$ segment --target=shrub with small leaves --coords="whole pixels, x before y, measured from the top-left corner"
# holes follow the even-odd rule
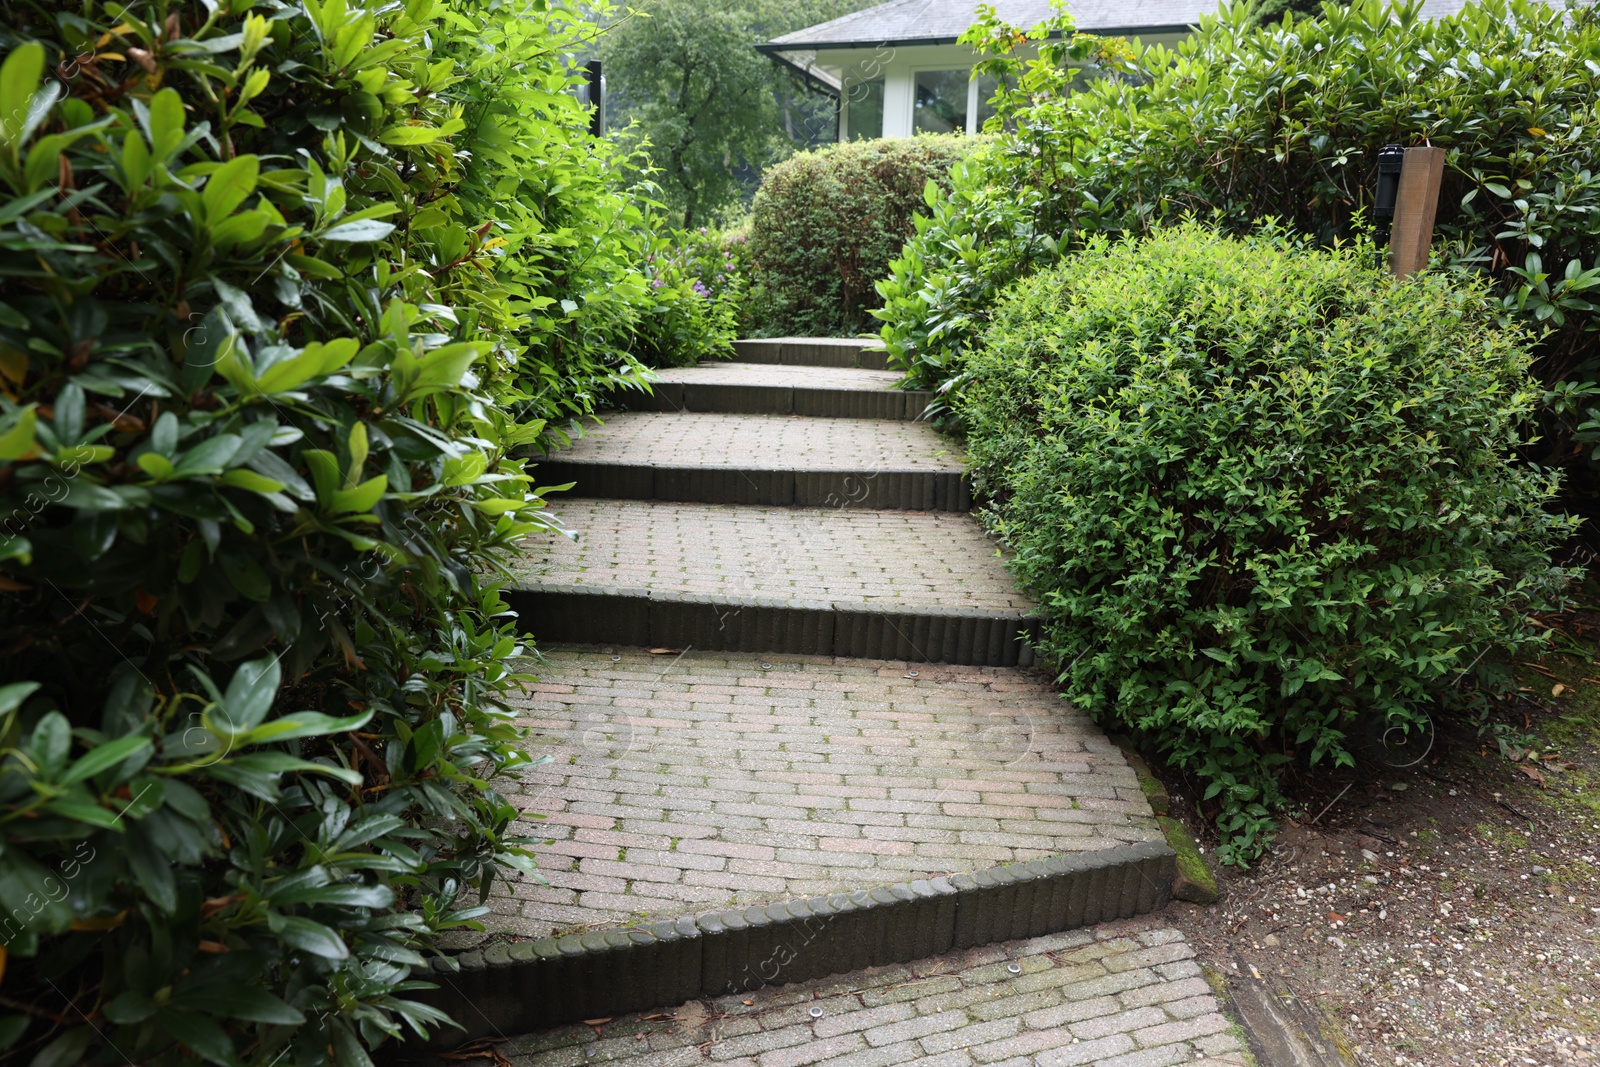
[[[1292,766],[1351,763],[1350,731],[1371,723],[1407,730],[1459,709],[1491,675],[1495,650],[1532,654],[1545,643],[1526,613],[1555,604],[1570,576],[1549,555],[1577,522],[1545,511],[1559,478],[1515,460],[1538,396],[1529,384],[1526,336],[1497,324],[1496,307],[1480,287],[1435,274],[1397,284],[1352,251],[1320,252],[1271,234],[1239,241],[1189,225],[1120,244],[1096,237],[1073,260],[1024,280],[1001,304],[971,364],[971,379],[957,410],[970,429],[970,451],[991,526],[1015,553],[1013,566],[1047,614],[1040,646],[1070,696],[1108,726],[1135,733],[1204,784],[1203,803],[1218,821],[1226,861],[1247,862],[1264,848],[1280,793],[1277,777]]]
[[[972,137],[926,135],[912,138],[852,142],[798,154],[768,170],[756,195],[747,244],[751,286],[747,314],[753,335],[850,336],[871,323],[870,312],[878,303],[874,287],[913,232],[912,217],[926,208],[930,188],[949,189],[951,167],[974,147]]]
[[[1323,3],[1317,18],[1294,16],[1261,26],[1257,6],[1228,4],[1175,49],[1154,45],[1135,55],[1122,42],[1061,40],[1042,46],[1040,62],[1021,60],[1021,34],[992,16],[979,22],[966,39],[987,54],[986,72],[1004,79],[990,141],[960,174],[949,197],[938,199],[880,288],[883,335],[909,386],[960,392],[967,355],[986,325],[997,295],[1018,277],[1055,262],[1092,233],[1138,233],[1194,215],[1241,234],[1270,217],[1330,247],[1364,233],[1373,195],[1378,151],[1387,143],[1440,146],[1447,154],[1433,253],[1438,268],[1487,280],[1503,315],[1536,330],[1536,375],[1549,391],[1544,431],[1529,455],[1568,472],[1566,505],[1600,517],[1600,369],[1600,175],[1593,146],[1600,117],[1600,6],[1519,0],[1477,0],[1447,18],[1424,19],[1419,2]],[[1067,61],[1088,61],[1109,76],[1084,80]],[[1034,34],[1072,28],[1063,16]]]

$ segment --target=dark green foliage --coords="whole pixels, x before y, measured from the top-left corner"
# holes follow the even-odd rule
[[[757,195],[748,238],[751,289],[747,314],[756,335],[848,336],[860,332],[870,322],[869,311],[877,302],[874,287],[912,234],[912,217],[927,208],[928,185],[948,190],[952,166],[974,147],[971,137],[933,136],[852,142],[794,156],[769,171]]]
[[[1522,334],[1496,324],[1496,306],[1474,284],[1431,273],[1398,285],[1350,252],[1318,252],[1273,236],[1231,240],[1189,225],[1123,244],[1096,237],[1071,261],[1031,276],[996,310],[957,410],[968,426],[975,474],[992,503],[988,521],[1015,553],[1014,568],[1048,613],[1041,646],[1070,696],[1108,726],[1135,732],[1204,783],[1231,861],[1248,861],[1264,847],[1281,773],[1290,765],[1349,764],[1349,732],[1370,723],[1408,729],[1464,706],[1497,649],[1527,654],[1544,644],[1524,615],[1555,600],[1569,575],[1550,563],[1550,551],[1576,523],[1545,512],[1558,478],[1514,459],[1535,401]]]
[[[415,1000],[411,973],[438,933],[471,921],[499,866],[531,867],[496,778],[526,760],[505,697],[520,686],[518,639],[487,576],[523,536],[551,529],[518,452],[593,407],[592,388],[639,372],[624,350],[650,300],[640,265],[652,224],[611,176],[615,156],[590,141],[561,60],[586,27],[544,5],[306,0],[302,8],[262,2],[36,5],[0,0],[0,686],[0,972],[0,1053],[42,1067],[79,1063],[366,1064],[365,1046],[446,1022]]]
[[[999,106],[1017,132],[998,134],[934,210],[883,287],[885,338],[912,385],[958,388],[965,358],[999,292],[1012,280],[1066,253],[1090,232],[1140,232],[1191,213],[1237,233],[1271,216],[1327,245],[1352,238],[1372,200],[1377,150],[1386,143],[1442,145],[1449,158],[1433,252],[1442,269],[1485,276],[1506,314],[1548,333],[1537,347],[1537,370],[1562,418],[1533,449],[1544,462],[1565,463],[1600,436],[1600,412],[1593,411],[1600,333],[1591,302],[1600,288],[1600,183],[1593,145],[1600,108],[1600,18],[1592,5],[1568,11],[1533,0],[1485,0],[1448,19],[1422,20],[1417,4],[1391,7],[1370,0],[1347,7],[1326,3],[1320,17],[1259,26],[1246,5],[1209,17],[1177,53],[1154,47],[1135,59],[1105,46],[1097,62],[1116,75],[1064,92],[1070,74],[1057,62],[1019,67],[1010,52],[1015,40],[994,22],[978,27],[972,37],[1021,83]],[[1593,471],[1573,470],[1578,491],[1592,497]]]

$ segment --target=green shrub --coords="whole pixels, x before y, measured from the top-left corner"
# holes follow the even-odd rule
[[[739,313],[744,293],[743,279],[732,259],[724,254],[720,239],[707,230],[666,232],[655,239],[645,269],[653,305],[640,319],[634,352],[641,361],[653,367],[690,366],[705,360],[732,356],[732,342],[737,338]]]
[[[993,528],[1015,552],[1014,568],[1046,612],[1041,648],[1069,695],[1107,726],[1134,732],[1204,783],[1231,861],[1246,861],[1262,849],[1286,764],[1350,763],[1349,730],[1370,720],[1407,729],[1461,707],[1496,649],[1525,653],[1543,644],[1524,614],[1555,599],[1569,574],[1550,563],[1550,550],[1577,522],[1544,511],[1559,478],[1514,459],[1535,402],[1523,335],[1496,324],[1496,307],[1476,286],[1430,273],[1398,285],[1350,251],[1318,252],[1275,236],[1225,239],[1192,225],[1117,244],[1096,237],[1074,260],[1030,277],[1002,302],[970,367],[971,380],[957,409],[970,429],[972,462]]]
[[[1439,145],[1449,153],[1433,252],[1440,267],[1488,279],[1504,313],[1543,331],[1537,368],[1565,422],[1534,447],[1542,462],[1568,462],[1581,442],[1600,439],[1600,411],[1587,411],[1597,394],[1600,324],[1591,305],[1600,288],[1600,171],[1596,171],[1593,136],[1600,113],[1600,18],[1594,5],[1566,10],[1532,0],[1483,0],[1446,19],[1424,20],[1417,4],[1391,6],[1368,0],[1347,7],[1325,3],[1320,17],[1258,26],[1253,7],[1236,5],[1208,18],[1175,53],[1159,46],[1132,57],[1119,42],[1062,42],[1046,47],[1044,63],[1018,64],[1011,31],[990,19],[969,35],[1017,89],[1000,97],[993,141],[965,168],[881,288],[883,336],[911,386],[958,389],[967,353],[983,330],[997,293],[1016,278],[1056,259],[1094,232],[1135,233],[1194,214],[1240,234],[1270,216],[1330,247],[1359,233],[1374,188],[1377,150],[1386,143]],[[1119,75],[1069,86],[1068,52]],[[1585,495],[1600,487],[1596,468],[1572,471]]]
[[[663,209],[653,199],[660,191],[647,179],[648,159],[586,135],[590,115],[569,91],[572,74],[551,55],[563,42],[577,48],[593,30],[563,8],[516,18],[520,5],[505,6],[486,18],[482,0],[463,0],[447,15],[449,31],[435,41],[435,55],[448,57],[456,65],[447,92],[467,124],[452,140],[461,147],[462,175],[454,194],[489,228],[481,237],[482,258],[504,300],[465,299],[487,328],[508,338],[504,356],[512,389],[499,390],[496,398],[526,421],[544,420],[543,444],[562,444],[614,389],[642,387],[645,366],[673,364],[682,357],[672,346],[685,338],[698,344],[702,334],[674,328],[685,312],[676,287],[659,293],[645,264],[663,244]],[[453,263],[466,248],[441,248],[438,263]]]
[[[518,640],[495,588],[480,581],[524,536],[550,527],[516,451],[553,431],[517,413],[582,414],[593,403],[567,394],[630,364],[619,353],[648,289],[607,226],[643,247],[649,222],[603,175],[560,55],[578,45],[582,23],[545,5],[307,0],[302,7],[263,3],[46,5],[0,3],[0,640],[0,973],[0,1054],[42,1067],[80,1063],[361,1064],[384,1038],[443,1024],[409,976],[438,933],[471,921],[499,866],[531,866],[495,778],[526,760],[504,695],[520,686]],[[525,140],[501,147],[519,168],[507,184],[461,167],[496,131]]]
[[[852,142],[794,156],[768,171],[756,196],[747,247],[751,287],[747,314],[754,335],[848,336],[860,332],[871,321],[869,312],[877,303],[874,287],[911,234],[913,214],[925,209],[928,184],[948,188],[952,166],[972,149],[973,139],[956,136],[920,136],[916,138]]]

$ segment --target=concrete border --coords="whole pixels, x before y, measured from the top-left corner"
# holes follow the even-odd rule
[[[450,1032],[448,1043],[493,1034],[515,1033],[679,1003],[929,957],[955,948],[1031,937],[1158,910],[1167,903],[1174,871],[1173,853],[1162,841],[1149,841],[1086,853],[1057,856],[974,872],[608,930],[493,946],[434,961],[432,977],[442,988],[422,995],[465,1027],[466,1035]]]
[[[568,496],[594,498],[648,500],[695,503],[966,512],[972,508],[971,484],[964,472],[957,470],[839,470],[805,471],[714,467],[673,467],[561,459],[559,455],[538,461],[536,474],[541,484],[575,483]]]
[[[970,609],[876,610],[862,604],[674,593],[644,589],[554,585],[507,589],[503,595],[519,616],[519,627],[547,643],[682,648],[710,651],[811,655],[1004,667],[1033,665],[1034,659],[1028,642],[1036,625],[1034,617],[1022,611]]]
[[[614,395],[629,410],[663,413],[690,412],[765,415],[796,415],[808,417],[910,421],[918,418],[932,398],[932,392],[889,389],[856,389],[766,385],[737,385],[724,383],[656,382],[652,393],[630,390]]]

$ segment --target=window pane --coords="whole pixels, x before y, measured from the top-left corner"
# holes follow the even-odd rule
[[[994,75],[981,75],[978,79],[978,112],[976,126],[977,132],[982,132],[985,123],[996,114],[996,110],[990,102],[997,92],[999,87],[999,80]]]
[[[965,132],[970,71],[965,69],[942,71],[925,71],[916,73],[916,91],[913,129],[919,132]]]
[[[870,81],[856,84],[847,90],[847,123],[848,137],[852,140],[875,139],[883,136],[884,95],[885,81],[881,77]]]

